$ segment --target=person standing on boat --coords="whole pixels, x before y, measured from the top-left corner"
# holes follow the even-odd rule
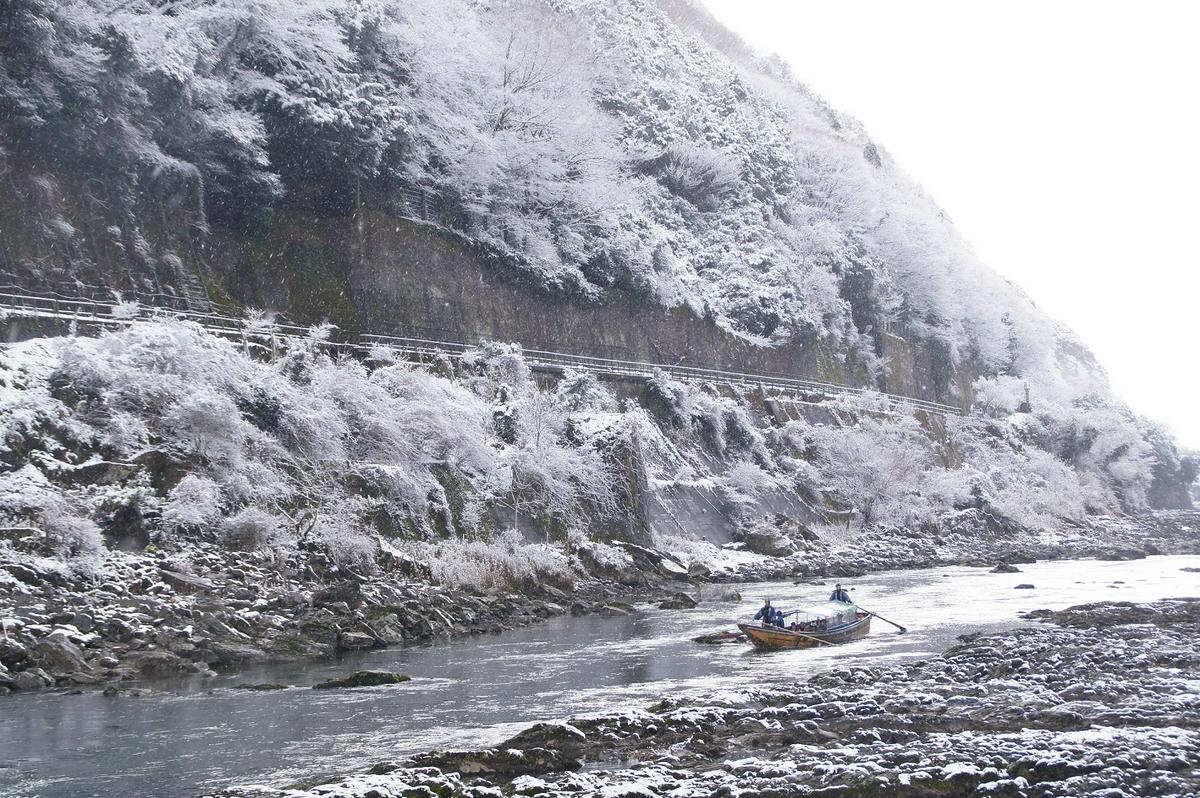
[[[770,600],[766,599],[763,606],[756,614],[752,620],[761,620],[764,625],[771,625],[781,627],[785,626],[784,616],[781,610],[772,607]]]
[[[829,601],[833,601],[847,603],[851,603],[851,599],[848,593],[839,583],[835,585],[835,590],[831,593]]]

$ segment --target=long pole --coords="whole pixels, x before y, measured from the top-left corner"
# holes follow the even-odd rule
[[[796,635],[800,637],[818,642],[827,645],[834,645],[832,642],[808,635],[792,630],[781,627],[769,627],[765,626],[762,628],[772,629]],[[786,613],[789,615],[797,613],[794,612],[790,613]]]
[[[815,637],[810,636],[796,631],[788,630],[784,630],[797,635],[803,638],[815,641],[822,644],[827,645],[834,645],[832,642]]]
[[[883,617],[872,611],[867,611],[870,615],[879,619],[899,629],[900,633],[903,634],[907,632],[907,628],[901,625],[891,621]]]

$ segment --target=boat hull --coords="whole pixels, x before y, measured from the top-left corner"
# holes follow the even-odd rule
[[[820,632],[795,632],[778,627],[755,624],[739,624],[738,627],[755,647],[761,649],[799,649],[840,644],[865,637],[870,631],[871,616],[865,613],[853,622],[837,628]]]

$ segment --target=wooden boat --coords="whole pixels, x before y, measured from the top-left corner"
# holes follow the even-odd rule
[[[737,625],[757,649],[796,649],[839,644],[864,637],[869,633],[872,614],[854,605],[841,602],[827,602],[791,613],[800,627],[797,631],[757,622]]]

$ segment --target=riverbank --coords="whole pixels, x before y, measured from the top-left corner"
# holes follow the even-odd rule
[[[1137,604],[1108,602],[1029,614],[1045,623],[998,634],[968,636],[941,656],[888,668],[838,667],[803,682],[729,692],[702,700],[666,700],[644,711],[533,726],[491,750],[427,753],[402,762],[380,762],[367,774],[306,790],[238,788],[219,793],[222,798],[380,798],[424,794],[467,796],[655,796],[728,795],[915,796],[980,794],[1014,796],[1189,795],[1200,789],[1200,598]]]
[[[530,586],[524,590],[482,592],[436,585],[420,575],[420,563],[405,561],[385,573],[364,574],[342,568],[322,578],[312,573],[289,576],[264,553],[240,553],[200,542],[172,552],[107,552],[99,574],[79,576],[48,563],[38,569],[32,561],[0,562],[0,693],[50,688],[83,689],[173,676],[206,675],[270,661],[327,658],[344,653],[423,643],[437,638],[502,632],[568,613],[631,613],[627,600],[658,595],[654,585],[631,588],[598,579],[582,579],[570,593],[549,585]]]
[[[974,566],[1016,565],[1038,561],[1075,559],[1132,560],[1160,554],[1200,554],[1200,511],[1162,511],[1135,517],[1093,516],[1081,522],[1064,521],[1052,531],[1031,530],[979,510],[969,509],[944,517],[937,525],[926,528],[875,527],[861,532],[848,532],[843,540],[831,533],[823,537],[796,535],[786,528],[775,531],[776,541],[756,541],[760,547],[787,546],[793,551],[788,556],[766,558],[712,575],[719,581],[767,581],[794,578],[850,577],[891,570],[961,565]]]
[[[852,576],[871,572],[961,564],[982,566],[1070,558],[1132,559],[1160,553],[1200,552],[1200,513],[1171,512],[1134,519],[1092,519],[1086,524],[1067,525],[1052,535],[1012,528],[968,510],[934,530],[874,529],[848,540],[790,538],[794,551],[787,557],[742,557],[732,568],[696,555],[630,546],[619,570],[579,553],[585,565],[570,592],[547,584],[528,584],[521,590],[483,592],[432,584],[420,563],[400,556],[383,572],[366,574],[316,561],[284,569],[266,552],[233,552],[216,544],[193,543],[170,550],[107,552],[99,572],[83,576],[36,557],[0,557],[0,693],[46,689],[110,689],[161,677],[212,674],[274,660],[328,658],[342,653],[421,643],[443,637],[495,633],[569,613],[627,614],[630,602],[656,600],[675,594],[676,605],[684,608],[702,583]]]

